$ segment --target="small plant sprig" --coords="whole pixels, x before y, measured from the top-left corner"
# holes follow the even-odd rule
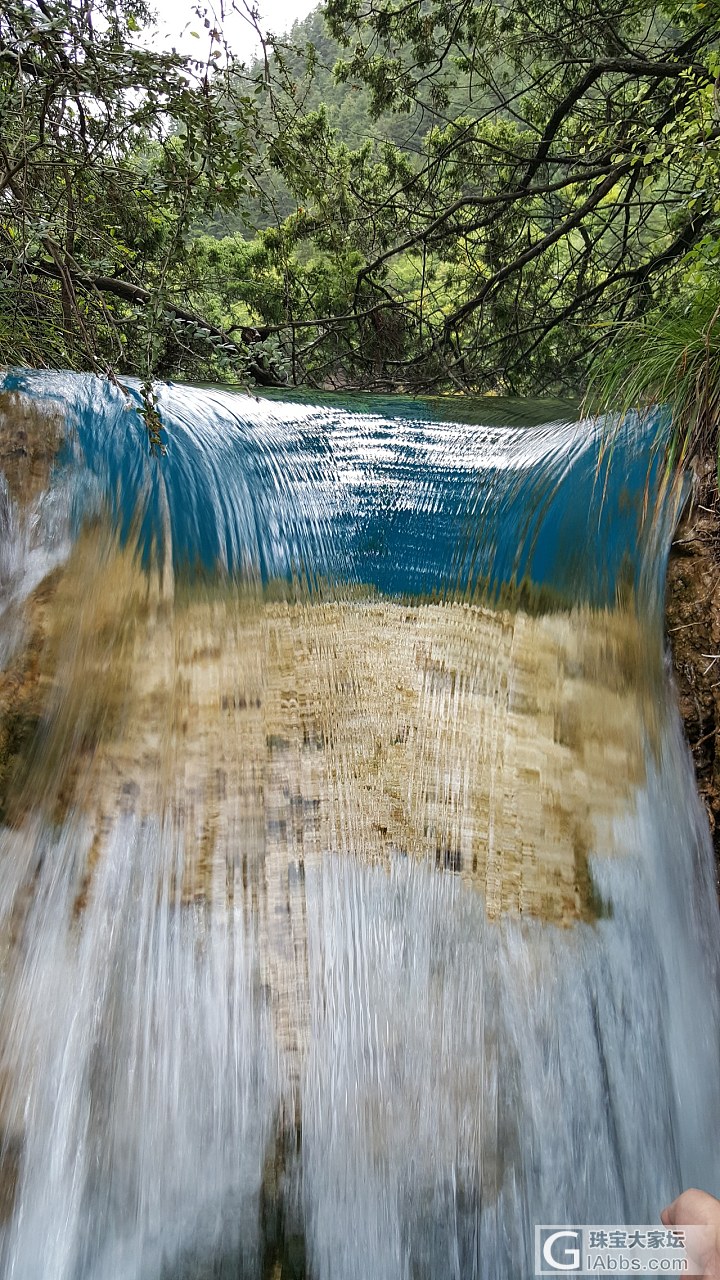
[[[166,452],[166,446],[162,437],[163,426],[159,408],[159,398],[151,378],[147,378],[140,387],[141,406],[138,411],[145,424],[148,436],[151,456],[164,456]]]

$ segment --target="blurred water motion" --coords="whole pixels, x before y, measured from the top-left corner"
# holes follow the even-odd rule
[[[387,405],[357,410],[252,400],[211,389],[169,388],[162,395],[167,454],[150,458],[134,386],[124,391],[87,377],[41,374],[9,377],[0,400],[0,610],[0,940],[4,979],[0,1009],[0,1257],[4,1275],[25,1280],[162,1280],[219,1277],[326,1280],[513,1280],[532,1275],[533,1223],[651,1221],[684,1184],[720,1191],[720,1158],[711,1137],[720,1114],[717,988],[718,922],[710,844],[663,662],[661,586],[677,494],[660,495],[656,520],[647,517],[663,480],[652,453],[657,424],[627,423],[608,450],[599,424],[484,427],[388,416]]]

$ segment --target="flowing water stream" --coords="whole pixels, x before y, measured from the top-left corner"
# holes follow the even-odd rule
[[[180,386],[162,390],[167,453],[152,458],[136,391],[74,374],[16,374],[1,384],[0,415],[0,1268],[12,1280],[523,1280],[532,1275],[535,1222],[656,1222],[661,1206],[688,1184],[720,1192],[719,927],[710,841],[667,674],[662,635],[662,583],[679,494],[663,492],[653,423],[627,422],[611,440],[601,424],[541,420],[537,407],[516,405],[511,418],[486,403],[470,424],[418,405],[297,403]]]

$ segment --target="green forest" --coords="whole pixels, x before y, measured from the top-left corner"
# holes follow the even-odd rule
[[[0,363],[59,367],[159,379],[412,392],[547,394],[584,392],[616,403],[675,397],[690,435],[714,422],[720,305],[720,5],[717,0],[452,0],[330,0],[280,38],[265,39],[255,65],[239,62],[209,15],[197,10],[197,59],[157,50],[141,37],[153,15],[141,0],[7,0],[0,11],[0,273]]]

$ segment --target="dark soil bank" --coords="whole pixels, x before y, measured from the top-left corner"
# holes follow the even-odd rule
[[[718,865],[720,869],[720,505],[714,460],[696,464],[692,495],[675,536],[668,568],[666,604],[666,627],[671,648],[674,672],[678,688],[680,709],[694,760],[699,792],[707,810]]]

